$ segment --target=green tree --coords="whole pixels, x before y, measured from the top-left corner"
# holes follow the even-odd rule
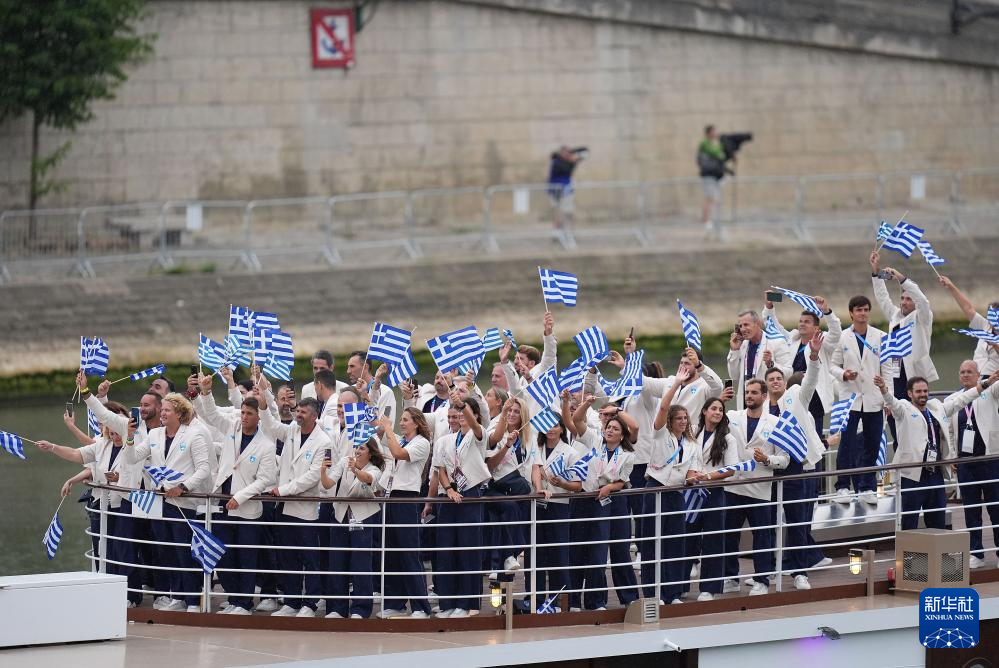
[[[139,35],[135,24],[145,15],[145,0],[0,0],[0,121],[18,118],[30,112],[32,117],[29,208],[34,209],[39,199],[61,185],[45,177],[69,151],[68,141],[46,156],[39,156],[40,126],[71,130],[93,118],[91,106],[95,100],[113,99],[115,89],[127,79],[125,68],[141,62],[151,54],[154,35]],[[34,237],[33,224],[30,236]]]

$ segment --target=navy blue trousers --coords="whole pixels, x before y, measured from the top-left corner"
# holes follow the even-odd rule
[[[662,560],[659,565],[660,591],[655,591],[657,565],[654,561],[656,554],[655,545],[656,517],[645,517],[643,532],[645,538],[639,546],[643,562],[641,569],[644,596],[647,598],[660,599],[667,603],[680,597],[684,587],[679,581],[683,579],[684,555],[684,513],[666,514],[684,510],[682,493],[677,491],[658,492],[660,500],[660,555]],[[651,495],[643,495],[649,499],[649,507],[654,511],[655,497]],[[648,480],[647,487],[660,487],[661,483],[655,480]]]
[[[964,505],[965,521],[970,533],[971,551],[974,556],[984,558],[982,523],[982,507],[969,508],[968,505],[986,503],[990,524],[995,525],[992,529],[995,545],[999,546],[999,482],[981,482],[999,479],[999,462],[990,462],[958,464],[958,479],[961,484],[961,498]]]
[[[350,550],[333,550],[329,553],[328,570],[342,574],[330,576],[331,588],[323,591],[339,598],[327,599],[327,613],[338,612],[343,618],[356,614],[364,618],[370,617],[373,606],[373,575],[374,555],[372,551],[374,535],[381,530],[373,527],[380,522],[379,517],[377,513],[358,524],[351,525],[348,518],[330,529],[330,543],[333,547],[354,548]]]
[[[630,556],[631,520],[626,496],[610,496],[611,503],[602,506],[595,498],[583,499],[582,511],[584,517],[592,518],[590,522],[585,522],[585,540],[594,543],[585,547],[585,568],[584,583],[586,588],[595,590],[586,592],[583,598],[585,608],[594,609],[607,606],[608,600],[606,573],[608,554],[611,562],[611,573],[620,603],[625,606],[638,598],[637,581]],[[607,543],[621,538],[623,542]]]
[[[437,544],[439,550],[436,567],[442,572],[437,576],[435,587],[441,610],[461,609],[466,610],[478,610],[480,606],[479,594],[482,590],[481,549],[451,549],[456,548],[482,548],[483,503],[455,503],[449,500],[439,505]],[[479,487],[461,492],[465,499],[479,498],[481,494]],[[452,525],[465,523],[477,525],[457,527]],[[461,571],[450,574],[446,571]]]
[[[569,572],[565,568],[570,565],[570,550],[568,544],[570,537],[570,525],[566,521],[570,515],[570,505],[566,503],[557,503],[549,501],[546,507],[538,507],[537,543],[548,547],[537,547],[538,571],[536,577],[537,588],[540,593],[539,603],[553,595],[564,587],[569,588],[570,584]]]
[[[109,565],[108,573],[127,576],[128,582],[127,600],[140,604],[143,597],[142,588],[142,569],[136,566]],[[131,516],[131,504],[128,500],[122,499],[119,511],[122,515],[114,518],[114,525],[113,536],[125,539],[135,538],[137,519]],[[114,540],[109,543],[108,551],[110,558],[123,564],[137,564],[136,544],[128,540]]]
[[[279,545],[277,527],[266,523],[277,521],[277,503],[264,501],[263,506],[263,512],[259,520],[261,524],[260,545]],[[281,587],[281,579],[277,574],[261,572],[258,576],[257,581],[260,588],[260,599],[277,597]],[[279,564],[276,558],[280,551],[263,549],[259,551],[257,556],[258,568],[262,571],[279,570]]]
[[[775,539],[774,528],[759,528],[774,525],[774,511],[772,506],[748,507],[752,504],[759,504],[765,501],[727,491],[726,498],[726,530],[736,530],[725,534],[725,553],[735,553],[725,557],[725,578],[736,579],[739,575],[739,566],[738,557],[741,529],[747,519],[752,530],[753,546],[753,567],[755,573],[766,573],[774,570],[774,555],[772,551]],[[769,575],[754,575],[753,579],[757,582],[769,585]]]
[[[194,510],[185,510],[183,514],[173,503],[163,502],[163,521],[154,521],[152,525],[155,538],[159,541],[178,543],[178,546],[159,546],[160,559],[158,565],[171,569],[167,576],[167,590],[173,593],[173,598],[182,598],[188,606],[200,605],[201,593],[191,593],[180,597],[176,592],[201,592],[203,583],[201,567],[192,557],[190,547],[192,533],[190,527],[182,518],[186,515],[190,518],[194,516]],[[198,569],[197,571],[180,571],[181,568]],[[168,517],[181,520],[179,521],[166,521]]]
[[[723,576],[724,559],[720,556],[724,550],[725,534],[699,535],[703,532],[721,531],[725,529],[725,519],[726,493],[724,488],[716,488],[709,491],[709,496],[704,502],[700,512],[696,514],[694,520],[685,524],[684,554],[688,559],[684,562],[683,571],[686,580],[695,561],[700,558],[700,576],[699,591],[721,594],[723,581],[719,579]],[[690,590],[690,583],[682,585],[684,593]]]
[[[319,540],[320,529],[314,521],[301,519],[279,511],[276,521],[293,523],[286,526],[277,526],[280,543],[285,546],[295,546],[301,548],[296,550],[280,550],[277,556],[279,570],[289,571],[281,577],[283,583],[282,587],[285,597],[284,604],[297,610],[304,605],[316,610],[321,589],[320,576],[314,573],[320,571]],[[307,598],[296,598],[303,595]]]
[[[785,531],[786,539],[784,544],[786,548],[783,552],[782,571],[790,571],[792,575],[807,575],[805,570],[819,562],[825,556],[817,547],[811,534],[810,529],[815,502],[811,500],[800,500],[814,498],[813,489],[818,489],[813,480],[789,480],[783,482],[784,516],[787,524],[797,524],[797,526],[788,526]],[[776,486],[775,484],[772,499],[776,501]]]
[[[416,502],[410,503],[385,503],[385,521],[387,525],[399,525],[386,527],[383,570],[400,574],[385,576],[385,609],[404,610],[408,601],[413,612],[420,610],[430,615],[431,610],[427,597],[426,581],[420,555],[420,513],[424,504]],[[419,492],[393,491],[390,498],[419,498]]]
[[[924,522],[927,528],[945,529],[945,518],[946,496],[944,487],[934,489],[926,488],[943,484],[943,476],[939,467],[935,467],[935,471],[931,473],[924,467],[921,471],[921,478],[918,482],[902,477],[902,511],[909,514],[903,514],[901,521],[903,530],[910,530],[918,528],[919,510],[923,511]]]
[[[884,423],[883,411],[864,412],[860,411],[851,411],[846,429],[842,436],[838,450],[836,463],[837,469],[844,469],[874,466],[876,462]],[[853,485],[855,492],[872,491],[876,489],[875,473],[852,475],[839,475],[834,486],[838,489],[849,489]],[[863,424],[863,433],[858,435],[857,430],[859,424]]]
[[[261,527],[257,524],[258,520],[249,520],[231,515],[224,509],[218,520],[235,522],[232,524],[213,524],[212,532],[227,545],[225,553],[220,561],[218,575],[222,587],[228,594],[228,603],[248,610],[252,609],[256,583],[256,573],[259,550],[252,548],[235,548],[231,545],[260,545]],[[224,569],[239,569],[244,572],[228,572]]]

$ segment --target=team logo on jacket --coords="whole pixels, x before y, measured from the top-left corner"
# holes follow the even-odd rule
[[[187,448],[187,444],[185,443],[181,443],[179,447],[179,451],[182,452],[184,452]]]
[[[789,407],[792,405],[793,401],[794,400],[790,397],[788,397],[785,401],[785,405]]]
[[[251,463],[255,463],[257,461],[257,457],[253,455],[252,454],[249,458],[249,462]]]
[[[304,455],[304,459],[307,461],[311,461],[313,456],[313,453],[309,452]]]
[[[762,435],[765,440],[770,438],[769,437],[771,432],[768,430],[764,430],[763,432],[762,430]]]
[[[693,395],[697,393],[698,389],[699,388],[693,387],[691,387],[690,390],[690,394]]]

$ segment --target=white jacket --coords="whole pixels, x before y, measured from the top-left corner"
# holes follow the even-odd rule
[[[352,501],[339,501],[333,502],[333,509],[336,520],[342,523],[346,517],[348,509],[354,519],[362,521],[376,514],[379,509],[379,504],[374,502],[374,484],[379,478],[382,472],[377,466],[370,462],[362,470],[374,478],[371,485],[362,482],[347,465],[347,456],[335,461],[328,472],[328,476],[338,482],[330,490],[332,496],[343,498],[348,496]],[[365,503],[365,499],[372,501]]]
[[[142,469],[140,465],[128,462],[126,456],[126,450],[128,446],[123,445],[117,456],[113,465],[109,464],[114,445],[110,438],[98,437],[93,443],[78,449],[84,464],[90,468],[92,476],[92,482],[101,485],[112,484],[116,486],[138,489],[142,478]],[[120,507],[121,500],[127,497],[127,493],[111,491],[109,497],[110,507],[116,509]],[[107,472],[115,472],[119,474],[118,482],[109,483],[106,476]],[[137,436],[136,441],[142,440]]]
[[[543,347],[541,359],[530,372],[532,380],[536,379],[557,364],[557,340],[553,334],[543,337]],[[515,395],[528,384],[523,378],[516,373],[513,361],[509,360],[501,367],[507,380],[510,395]],[[527,403],[532,415],[536,415],[542,408],[530,394],[525,392],[522,396]],[[511,354],[515,354],[517,350],[511,350]],[[559,403],[558,398],[552,403]]]
[[[773,470],[786,469],[791,458],[788,454],[767,441],[769,435],[776,425],[778,419],[764,411],[751,439],[747,443],[747,410],[743,410],[727,412],[730,423],[730,434],[737,444],[739,455],[737,460],[742,461],[754,458],[754,449],[759,448],[770,460],[765,463],[757,462],[756,470],[746,472],[740,471],[735,473],[731,480],[742,480],[762,478],[761,482],[726,487],[727,492],[767,501],[771,500]]]
[[[190,492],[201,493],[208,493],[211,482],[211,471],[210,460],[213,446],[206,437],[203,430],[187,425],[181,425],[174,438],[168,454],[164,457],[166,437],[165,427],[159,427],[150,431],[144,441],[135,443],[125,454],[130,464],[147,464],[152,467],[165,466],[184,475],[182,479],[164,483],[162,487],[168,490],[181,484],[185,485]],[[201,500],[193,498],[178,497],[165,499],[166,502],[182,508],[196,509]],[[149,489],[155,487],[149,478]]]
[[[882,410],[884,403],[880,391],[874,383],[873,378],[878,374],[887,381],[892,377],[891,364],[881,366],[878,352],[884,332],[872,326],[868,326],[866,340],[873,350],[865,347],[862,356],[860,351],[863,346],[855,334],[852,325],[844,331],[840,344],[835,349],[832,356],[831,371],[839,384],[840,396],[846,397],[853,393],[858,394],[850,410],[859,410],[865,412],[873,412]],[[852,381],[843,380],[844,370],[858,371],[858,376]]]
[[[913,353],[901,359],[907,378],[922,376],[930,382],[936,381],[939,377],[930,355],[933,314],[928,300],[915,281],[908,279],[901,285],[902,289],[909,293],[915,305],[915,310],[907,315],[903,315],[900,308],[892,302],[884,280],[872,276],[875,299],[889,321],[889,331],[894,330],[896,326],[906,326],[913,323]]]
[[[251,497],[261,495],[272,489],[277,480],[276,448],[275,441],[259,429],[243,452],[239,453],[242,437],[241,416],[227,417],[218,410],[212,396],[199,395],[194,401],[203,419],[221,432],[224,437],[221,449],[218,469],[212,488],[212,492],[218,492],[231,474],[230,492],[240,507],[229,512],[230,515],[255,520],[261,516],[263,508],[261,501],[250,501]]]
[[[989,375],[999,369],[999,353],[990,345],[982,340],[978,340],[974,353],[973,358],[979,368],[980,374]],[[987,331],[991,331],[992,327],[986,318],[980,314],[976,313],[969,323],[970,328]]]
[[[842,339],[843,332],[841,322],[833,311],[823,317],[827,323],[828,329],[819,353],[822,369],[817,378],[816,389],[825,411],[830,411],[836,399],[836,389],[833,376],[830,371],[832,367],[832,355]],[[764,308],[763,315],[764,319],[771,317],[777,328],[787,339],[787,347],[791,355],[792,369],[794,360],[801,345],[807,345],[807,342],[802,343],[800,339],[801,335],[796,329],[786,330],[776,318],[772,308]],[[809,353],[807,348],[804,354],[807,359]]]
[[[283,441],[284,445],[278,465],[278,490],[281,498],[295,496],[319,496],[321,468],[326,449],[333,449],[333,443],[322,429],[317,425],[303,444],[301,438],[301,429],[296,422],[286,425],[275,420],[269,411],[261,411],[261,430],[271,439]],[[285,500],[283,508],[283,514],[306,520],[317,520],[319,515],[319,502]]]
[[[787,388],[777,403],[781,412],[790,411],[806,435],[808,443],[808,450],[806,459],[802,464],[804,470],[814,470],[815,466],[822,458],[825,448],[815,428],[815,422],[808,408],[814,394],[818,377],[824,373],[822,369],[821,354],[819,360],[813,362],[806,353],[807,370],[801,384]]]
[[[892,464],[918,463],[918,466],[900,469],[902,476],[914,481],[920,481],[923,458],[928,442],[928,429],[925,417],[910,401],[897,399],[887,391],[884,395],[885,402],[890,407],[896,423],[896,435],[895,452]],[[952,395],[942,402],[937,399],[930,399],[925,406],[940,425],[941,429],[938,446],[940,459],[949,459],[956,456],[956,451],[952,448],[951,431],[948,420],[959,409],[975,400],[979,395],[978,388],[972,388],[963,392]]]
[[[778,340],[770,340],[763,335],[756,353],[753,369],[748,368],[748,357],[749,340],[743,340],[738,350],[730,350],[727,357],[727,366],[729,375],[735,384],[737,405],[740,410],[744,408],[744,390],[745,376],[749,375],[753,378],[764,379],[767,368],[763,360],[764,352],[768,350],[772,352],[774,365],[783,371],[786,377],[791,374],[793,366],[793,358],[784,341]]]
[[[974,418],[979,433],[986,447],[986,455],[999,454],[999,411],[999,382],[992,385],[976,399],[972,403]],[[958,416],[950,417],[947,426],[952,443],[955,449],[952,455],[956,457],[961,445],[961,435],[958,429],[959,425]],[[946,400],[956,399],[966,390],[960,390],[948,396]]]

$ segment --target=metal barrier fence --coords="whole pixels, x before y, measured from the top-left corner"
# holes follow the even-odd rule
[[[777,593],[784,590],[781,575],[829,573],[843,574],[848,580],[861,574],[851,558],[846,561],[821,560],[808,567],[789,566],[789,556],[796,551],[814,549],[815,545],[798,539],[792,545],[788,531],[800,526],[818,532],[825,526],[840,527],[840,536],[854,528],[854,537],[841,537],[821,543],[820,547],[840,549],[863,545],[868,548],[879,544],[881,554],[867,567],[876,567],[882,577],[890,564],[894,563],[894,533],[903,527],[903,518],[916,514],[917,521],[921,510],[903,511],[902,485],[888,481],[901,475],[900,469],[913,467],[909,464],[809,473],[774,477],[772,498],[738,507],[768,508],[769,522],[749,527],[752,532],[768,532],[773,538],[772,547],[750,550],[748,556],[754,557],[764,552],[772,555],[771,569],[738,573],[738,559],[747,555],[737,541],[727,541],[721,551],[681,549],[680,556],[676,556],[676,541],[700,540],[717,535],[740,537],[744,528],[724,524],[725,529],[693,531],[683,520],[684,510],[669,510],[663,507],[664,492],[678,492],[691,487],[658,487],[626,490],[610,495],[615,498],[646,495],[650,508],[645,514],[612,516],[608,519],[653,519],[654,535],[637,536],[632,532],[596,541],[574,539],[572,527],[602,521],[588,513],[571,511],[568,519],[549,520],[539,519],[539,511],[549,502],[541,495],[469,498],[462,502],[479,504],[516,503],[527,506],[527,512],[510,522],[463,523],[422,525],[422,532],[439,531],[442,526],[459,529],[473,527],[499,529],[518,525],[525,529],[524,540],[513,544],[483,541],[481,545],[420,547],[421,557],[472,550],[480,553],[495,548],[507,553],[523,554],[523,567],[517,566],[524,579],[511,585],[513,597],[526,602],[526,611],[534,612],[548,599],[559,605],[558,594],[569,595],[571,599],[589,594],[609,597],[610,589],[615,590],[621,601],[660,596],[667,586],[682,586],[691,591],[698,582],[724,582],[723,592],[740,591],[745,578],[774,579]],[[385,523],[382,511],[388,505],[402,503],[453,504],[446,497],[422,498],[292,497],[297,501],[311,501],[323,504],[339,501],[378,503],[381,507],[375,521],[363,525],[363,530],[377,532],[381,540],[372,547],[351,547],[329,541],[329,545],[304,548],[298,545],[268,544],[229,544],[227,551],[267,550],[276,555],[306,549],[324,554],[362,552],[372,557],[370,570],[339,570],[331,568],[328,556],[321,557],[319,570],[283,570],[279,568],[237,569],[222,565],[214,570],[216,574],[252,572],[257,575],[332,576],[370,576],[373,580],[373,594],[363,594],[358,584],[356,592],[349,590],[345,581],[338,587],[294,594],[250,591],[223,591],[213,586],[213,576],[205,574],[193,560],[178,566],[127,560],[107,556],[112,543],[188,552],[190,544],[125,537],[109,528],[115,518],[128,516],[109,508],[110,491],[130,491],[122,487],[89,484],[99,492],[98,531],[89,533],[96,540],[96,552],[87,552],[97,571],[127,573],[138,567],[154,571],[199,573],[200,587],[186,591],[130,587],[129,592],[172,598],[184,596],[199,597],[199,612],[212,612],[217,601],[231,597],[284,599],[286,604],[294,599],[327,601],[362,600],[383,610],[386,604],[386,576],[414,575],[414,571],[394,571],[386,569],[387,554],[413,551],[415,546],[392,545],[387,530],[417,525]],[[887,474],[886,483],[878,492],[879,502],[872,507],[856,499],[857,511],[855,517],[813,517],[801,522],[787,521],[788,504],[831,501],[828,495],[788,495],[785,491],[789,482],[816,481],[835,475],[855,475],[864,473]],[[631,545],[633,541],[641,551],[641,560],[622,562],[611,552],[611,563],[595,563],[574,557],[567,563],[555,566],[547,558],[543,564],[538,551],[565,547],[571,555],[587,554],[586,547],[592,545]],[[415,576],[433,582],[446,575],[471,575],[477,578],[499,578],[503,570],[491,574],[487,564],[469,571],[436,568],[436,563],[428,569],[422,564]],[[489,601],[497,608],[496,591],[479,588],[477,593],[429,593],[429,599],[447,611],[450,599]],[[697,577],[691,571],[692,560],[735,559],[737,575],[723,567],[719,576],[707,578],[703,569]],[[195,518],[189,510],[190,518],[202,523],[210,531],[226,524],[255,524],[268,527],[292,526],[288,522],[272,521],[226,520],[215,518],[209,513]],[[768,480],[755,478],[701,483],[696,486],[710,490],[723,489],[730,495],[744,485]],[[539,585],[539,573],[555,570],[570,574],[567,580],[572,585],[559,589]],[[963,466],[999,460],[999,454],[940,461],[936,464],[947,470],[955,463]],[[544,528],[556,525],[569,525],[568,541],[543,542]],[[989,507],[990,518],[996,504],[986,496],[986,502],[948,506],[941,511],[953,516],[959,510]],[[921,490],[999,483],[999,479],[961,482],[955,480],[936,486],[923,486]],[[596,503],[596,492],[552,496],[552,498],[569,497],[574,504]],[[673,534],[662,533],[668,517],[679,515],[685,531]],[[595,570],[606,573],[607,568],[614,574],[614,585],[608,588],[606,580],[593,582]],[[633,582],[613,570],[622,566],[630,572],[637,567],[645,567]],[[184,494],[187,498],[210,499],[214,505],[231,497],[224,495]],[[669,565],[680,561],[682,578],[670,580],[667,576]],[[311,522],[322,531],[344,530],[345,524]],[[733,507],[731,500],[717,509],[706,505],[700,513],[721,513]],[[984,532],[999,525],[983,522],[981,528]],[[187,519],[177,518],[151,521],[183,522]],[[996,553],[996,547],[984,547],[985,553]],[[415,592],[405,596],[410,599],[423,598]],[[276,500],[267,496],[253,498],[264,501]],[[574,571],[583,575],[573,578]],[[274,564],[280,565],[280,555]]]
[[[537,249],[538,240],[548,240],[568,252],[591,240],[622,239],[645,247],[701,239],[706,235],[700,220],[702,197],[699,178],[679,178],[655,181],[581,182],[574,185],[571,207],[563,205],[565,224],[559,230],[553,226],[553,200],[548,183],[516,184],[242,201],[185,200],[58,209],[10,210],[0,213],[0,282],[74,273],[83,276],[143,271],[214,271],[216,262],[228,261],[250,272],[300,266],[304,254],[331,264],[369,262],[371,251],[390,254],[388,258],[413,260],[456,252],[493,253]],[[999,209],[999,171],[999,167],[948,171],[930,169],[877,173],[785,176],[749,176],[725,179],[710,234],[721,243],[777,235],[814,243],[868,239],[879,220],[907,214],[909,220],[928,229],[934,237],[993,234]]]

